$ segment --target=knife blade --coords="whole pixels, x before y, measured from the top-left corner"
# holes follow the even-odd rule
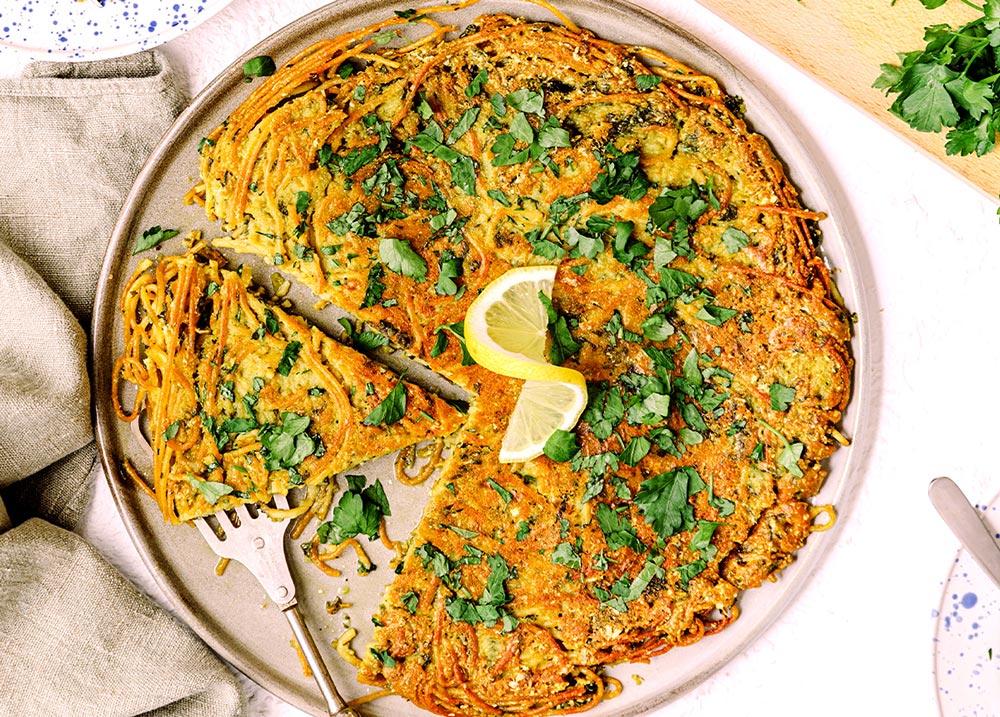
[[[972,505],[956,483],[948,477],[939,477],[931,481],[928,488],[928,494],[931,502],[962,545],[999,588],[1000,586],[1000,546],[996,541],[993,533],[983,521],[982,514]]]

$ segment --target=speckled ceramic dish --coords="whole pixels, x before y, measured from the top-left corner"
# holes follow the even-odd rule
[[[95,0],[7,0],[0,5],[0,47],[26,53],[35,59],[70,60],[93,60],[121,56],[160,45],[197,26],[228,4],[230,0],[104,0],[103,5]]]
[[[179,615],[220,654],[270,691],[313,714],[325,714],[316,685],[304,675],[284,620],[246,570],[233,564],[221,578],[214,575],[215,556],[195,531],[182,526],[165,526],[153,502],[135,490],[121,469],[123,459],[130,459],[141,470],[149,470],[142,446],[113,413],[110,402],[111,371],[122,342],[118,299],[138,260],[131,252],[138,234],[152,226],[203,230],[207,239],[216,236],[219,228],[207,221],[200,207],[183,205],[181,199],[197,177],[197,143],[235,108],[251,88],[243,82],[242,64],[253,55],[270,55],[279,63],[314,41],[365,26],[400,9],[419,8],[427,3],[349,0],[332,4],[305,17],[252,48],[214,80],[172,127],[141,173],[127,200],[109,247],[98,292],[92,337],[98,438],[106,473],[132,539]],[[576,23],[614,41],[655,47],[719,79],[728,92],[744,98],[751,126],[769,138],[809,207],[829,213],[822,223],[824,251],[849,310],[859,315],[852,347],[855,363],[854,395],[844,419],[843,433],[854,438],[854,446],[838,451],[831,460],[829,477],[816,502],[834,504],[842,516],[849,509],[869,456],[879,403],[876,366],[880,355],[878,315],[868,263],[835,187],[828,183],[825,168],[814,159],[764,91],[767,82],[752,80],[700,41],[661,18],[618,0],[567,0],[558,4]],[[649,664],[625,664],[611,670],[625,685],[624,694],[588,713],[596,717],[641,714],[663,704],[707,678],[740,653],[786,610],[838,538],[839,526],[813,536],[779,581],[745,593],[740,600],[741,618],[719,634],[655,658]],[[371,575],[356,577],[353,561],[344,557],[342,578],[330,578],[290,551],[302,606],[337,682],[348,699],[370,692],[354,680],[354,669],[340,659],[330,645],[349,623],[360,631],[355,643],[361,650],[371,632],[370,616],[392,574],[382,545],[372,545],[370,554],[379,568]],[[381,477],[394,510],[388,531],[394,539],[406,536],[419,518],[429,486],[406,488],[393,481],[390,457],[366,466],[367,475]],[[505,12],[539,20],[553,19],[544,8],[526,2],[487,0],[447,17],[459,28],[484,12]],[[329,308],[314,310],[315,298],[298,286],[288,296],[297,311],[338,336],[337,313]],[[365,705],[365,715],[403,716],[425,714],[394,696]],[[244,256],[237,261],[250,265],[260,285],[270,286],[273,268]],[[339,596],[354,606],[330,616],[324,605]],[[179,236],[160,246],[166,252],[183,252]]]
[[[934,669],[940,710],[943,717],[993,717],[1000,705],[1000,591],[964,549],[957,554],[943,589],[939,608],[935,611],[936,625],[934,640]],[[987,506],[978,506],[995,536],[1000,540],[1000,496],[996,496]]]

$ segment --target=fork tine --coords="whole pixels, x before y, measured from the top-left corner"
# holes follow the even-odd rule
[[[235,512],[239,519],[241,525],[249,525],[250,521],[254,520],[253,516],[249,512],[248,508],[244,505],[240,505],[235,508]]]
[[[276,507],[283,510],[287,510],[289,508],[289,504],[286,496],[277,494],[273,495],[274,502]]]
[[[209,545],[215,550],[217,546],[221,546],[222,542],[214,530],[205,519],[196,519],[193,522],[198,530]]]

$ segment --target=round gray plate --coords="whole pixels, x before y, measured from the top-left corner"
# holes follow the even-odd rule
[[[148,473],[149,465],[143,447],[116,417],[110,403],[112,368],[123,344],[118,299],[139,258],[130,255],[136,238],[150,226],[202,231],[209,240],[220,233],[198,206],[183,206],[182,197],[197,179],[197,145],[249,92],[241,71],[243,61],[257,55],[271,55],[279,64],[312,42],[373,23],[400,8],[425,5],[381,0],[350,0],[329,5],[299,20],[254,47],[216,78],[177,120],[148,161],[127,198],[109,246],[97,292],[92,337],[97,436],[106,475],[133,542],[177,613],[219,654],[268,690],[311,714],[326,715],[318,689],[302,670],[285,620],[253,578],[236,563],[219,578],[213,573],[216,558],[197,533],[186,527],[165,525],[155,505],[132,486],[120,467],[124,457]],[[651,13],[620,1],[566,0],[558,5],[577,25],[598,31],[605,39],[656,48],[720,80],[725,90],[746,100],[748,122],[771,141],[808,206],[830,214],[822,223],[824,252],[849,309],[860,316],[852,347],[855,363],[854,394],[842,428],[855,445],[837,452],[830,462],[830,475],[816,502],[835,504],[842,518],[849,508],[868,459],[878,411],[878,379],[872,368],[880,356],[878,316],[869,266],[853,226],[841,209],[836,186],[828,182],[824,168],[815,162],[764,90],[696,38]],[[747,647],[787,607],[835,542],[839,527],[813,536],[779,581],[741,596],[741,618],[721,633],[643,664],[619,665],[610,671],[625,684],[624,694],[592,711],[593,716],[640,714],[666,702],[704,680]],[[388,567],[389,553],[376,544],[369,551],[379,569],[359,578],[349,556],[338,562],[345,576],[330,579],[300,557],[295,544],[288,548],[301,605],[335,679],[348,700],[371,691],[354,680],[354,669],[337,656],[331,645],[349,624],[360,630],[354,645],[362,650],[371,627],[369,618],[393,572]],[[394,510],[389,534],[404,538],[418,521],[428,487],[407,488],[392,481],[392,456],[357,470],[382,479]],[[480,14],[500,11],[537,20],[552,20],[547,10],[526,2],[487,0],[447,17],[460,28]],[[298,286],[289,295],[297,310],[334,335],[339,335],[335,309],[313,311],[314,297]],[[366,705],[366,715],[426,714],[395,696]],[[273,268],[243,256],[234,262],[249,264],[262,286],[269,286]],[[331,617],[325,603],[339,596],[354,606]],[[161,246],[162,251],[179,253],[184,250],[178,237]]]

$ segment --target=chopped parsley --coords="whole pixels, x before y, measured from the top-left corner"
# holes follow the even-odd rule
[[[251,82],[253,78],[273,75],[276,70],[276,66],[274,60],[269,56],[257,56],[245,62],[242,67],[245,82]]]
[[[347,475],[348,489],[343,492],[337,505],[333,510],[330,520],[321,524],[317,530],[321,542],[337,544],[355,536],[362,534],[373,540],[378,538],[383,516],[391,516],[389,504],[382,485],[378,479],[370,486],[365,487],[366,479],[363,475]]]
[[[788,410],[796,395],[795,389],[790,387],[785,386],[780,383],[776,382],[771,384],[769,388],[770,404],[771,409],[775,411],[783,412]]]
[[[213,481],[204,481],[196,479],[192,476],[188,476],[190,483],[195,487],[208,503],[215,505],[223,496],[234,492],[233,487],[224,483]]]
[[[406,387],[401,377],[392,390],[388,394],[363,421],[363,425],[390,425],[396,423],[405,415],[407,402]]]
[[[426,261],[416,253],[408,242],[400,239],[389,237],[383,237],[379,243],[379,256],[384,265],[394,272],[413,279],[418,282],[422,282],[426,279],[427,267]]]
[[[623,153],[612,144],[608,144],[599,158],[601,163],[601,170],[592,182],[588,196],[600,205],[611,203],[616,195],[634,202],[640,200],[652,185],[640,166],[640,158],[638,150]]]
[[[302,347],[302,343],[298,341],[291,341],[286,346],[276,368],[277,373],[284,376],[288,376],[294,364],[298,357]]]
[[[159,226],[155,226],[144,231],[133,250],[133,255],[146,250],[156,247],[161,243],[179,234],[178,230],[169,229],[165,230]]]

